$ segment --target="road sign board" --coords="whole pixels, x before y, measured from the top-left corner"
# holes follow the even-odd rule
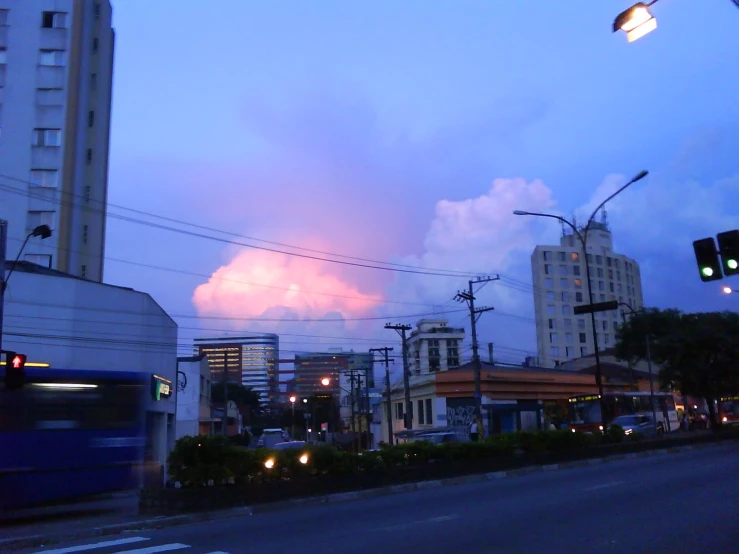
[[[618,309],[619,301],[614,300],[605,302],[575,306],[573,311],[575,315],[579,315],[604,311],[608,311]]]

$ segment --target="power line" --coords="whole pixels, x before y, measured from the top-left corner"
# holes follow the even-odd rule
[[[448,277],[471,277],[474,273],[432,268],[420,267],[329,253],[315,250],[314,252],[332,256],[364,261],[369,263],[351,262],[271,248],[208,235],[194,231],[190,231],[110,212],[103,209],[89,206],[87,201],[83,204],[79,202],[56,199],[49,199],[47,195],[35,194],[29,190],[23,190],[12,186],[0,184],[0,189],[16,194],[38,198],[61,205],[78,206],[90,212],[104,213],[109,217],[190,236],[243,247],[320,261],[363,268],[404,273]],[[282,245],[284,243],[275,243],[172,218],[112,204],[106,204],[109,206],[154,218],[207,231],[244,239]],[[1,177],[36,187],[32,182],[2,174]],[[86,200],[83,196],[71,193],[64,193],[66,196]],[[311,250],[291,245],[283,245],[294,249]]]

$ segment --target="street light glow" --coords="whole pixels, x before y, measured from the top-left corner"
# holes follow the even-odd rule
[[[732,288],[728,286],[724,286],[722,289],[724,294],[730,294],[733,292]]]
[[[290,396],[289,401],[294,404],[295,403],[297,399],[296,396]]]
[[[325,378],[321,379],[321,384],[324,386],[329,386],[330,384],[330,379],[328,378]]]
[[[613,24],[613,32],[624,31],[627,35],[628,42],[633,42],[655,30],[657,27],[657,21],[650,12],[648,5],[639,2],[617,16]]]

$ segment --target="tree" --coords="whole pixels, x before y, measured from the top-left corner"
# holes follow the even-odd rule
[[[714,401],[725,395],[739,394],[739,314],[727,311],[685,314],[677,310],[647,309],[633,316],[617,333],[616,357],[623,360],[635,361],[646,358],[646,339],[649,335],[652,360],[661,365],[660,380],[663,386],[670,386],[680,390],[682,394],[706,398],[711,419],[716,428],[720,424],[716,416]]]
[[[236,383],[228,383],[227,394],[228,392],[228,400],[235,402],[240,409],[249,406],[255,414],[259,413],[260,407],[260,399],[258,394],[250,388]],[[213,383],[211,393],[213,403],[224,403],[224,388],[223,383]]]

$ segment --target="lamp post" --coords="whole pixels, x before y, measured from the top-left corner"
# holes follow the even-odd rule
[[[291,440],[295,439],[294,438],[295,424],[295,404],[297,399],[294,395],[289,397],[289,400],[291,404],[292,415],[291,420]]]
[[[7,230],[8,224],[6,220],[0,219],[0,352],[2,352],[2,342],[4,311],[4,297],[8,282],[29,240],[33,237],[38,237],[43,240],[52,236],[52,229],[47,225],[41,225],[34,228],[26,237],[6,278],[5,270],[7,247]]]
[[[654,423],[657,424],[656,411],[654,392],[653,373],[652,368],[650,336],[648,331],[645,335],[645,341],[650,387],[650,401]],[[631,315],[636,315],[639,313],[644,313],[643,308],[639,310],[635,310],[628,302],[619,302],[619,305],[626,307],[629,311]],[[669,419],[667,423],[669,426]]]
[[[585,260],[585,270],[587,278],[587,283],[589,304],[593,305],[593,295],[589,261],[588,260],[587,243],[592,224],[597,213],[610,201],[634,183],[642,179],[648,175],[648,171],[643,170],[598,205],[589,218],[585,227],[580,230],[573,223],[561,216],[550,214],[515,210],[513,214],[519,216],[528,216],[543,217],[555,219],[570,227],[579,240],[582,248],[582,254]],[[604,433],[606,424],[605,418],[602,377],[600,358],[597,336],[597,327],[595,313],[590,311],[596,369],[596,384],[598,388],[601,413],[601,423]]]

